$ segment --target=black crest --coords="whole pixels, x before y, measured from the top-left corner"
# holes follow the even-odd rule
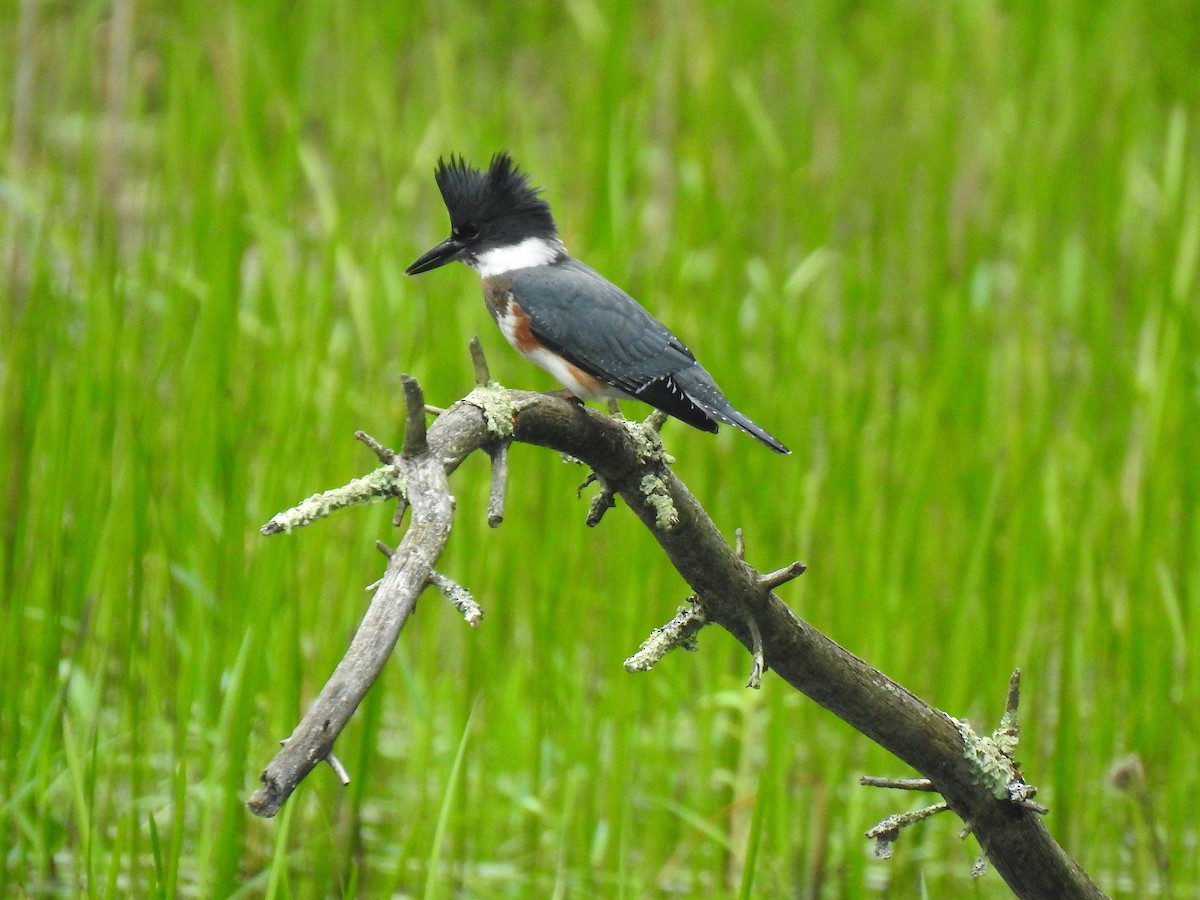
[[[454,228],[472,225],[494,238],[504,237],[499,232],[534,234],[550,237],[556,236],[556,226],[548,203],[539,197],[539,189],[530,186],[529,178],[514,162],[506,151],[494,155],[486,172],[473,167],[462,158],[451,155],[448,161],[439,159],[435,177]]]

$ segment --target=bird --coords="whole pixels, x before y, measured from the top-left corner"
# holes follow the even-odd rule
[[[434,176],[450,218],[451,235],[419,257],[405,271],[412,276],[459,260],[480,275],[486,306],[506,339],[522,356],[550,373],[579,401],[609,398],[640,400],[704,432],[717,433],[719,422],[735,427],[782,455],[790,452],[784,444],[731,405],[715,381],[684,343],[626,292],[566,252],[549,205],[506,151],[494,154],[486,171],[472,166],[460,155],[438,160]]]

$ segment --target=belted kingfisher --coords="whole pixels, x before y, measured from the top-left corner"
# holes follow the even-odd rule
[[[429,271],[458,259],[481,275],[486,306],[510,344],[526,358],[545,369],[579,399],[630,398],[643,401],[705,432],[716,433],[718,422],[733,425],[780,454],[791,452],[777,439],[732,407],[714,380],[682,342],[629,295],[584,264],[568,256],[547,203],[507,153],[497,153],[485,173],[452,154],[448,162],[440,160],[434,174],[451,220],[451,235],[412,263],[405,272],[411,275]]]

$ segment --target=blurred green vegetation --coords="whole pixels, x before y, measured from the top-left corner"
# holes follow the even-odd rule
[[[860,773],[906,775],[897,762],[774,678],[746,692],[747,658],[727,635],[703,633],[700,654],[670,656],[649,676],[625,675],[620,663],[688,593],[648,535],[621,509],[590,532],[573,489],[585,474],[544,450],[515,448],[505,525],[486,529],[487,461],[473,460],[454,477],[459,516],[443,570],[476,592],[488,615],[476,632],[430,594],[337,749],[355,779],[347,790],[318,769],[274,821],[257,821],[242,807],[260,771],[340,657],[382,564],[371,542],[390,535],[388,508],[342,514],[302,533],[265,540],[256,528],[280,508],[370,468],[354,429],[399,442],[401,372],[419,377],[432,404],[447,404],[470,389],[467,339],[481,333],[497,377],[513,387],[557,388],[502,344],[464,267],[407,281],[402,268],[448,229],[431,167],[449,151],[480,161],[507,147],[546,190],[570,250],[631,291],[685,339],[741,408],[795,449],[780,459],[742,435],[666,428],[677,469],[723,529],[746,528],[751,561],[768,570],[800,556],[811,570],[784,594],[807,620],[941,708],[992,728],[1012,667],[1024,669],[1022,761],[1059,839],[1109,892],[1124,896],[1200,893],[1196,816],[1200,625],[1200,321],[1200,21],[1191,2],[731,3],[367,4],[23,1],[0,5],[0,497],[0,794],[0,895],[275,896],[1007,896],[999,878],[969,879],[976,848],[948,818],[905,834],[892,861],[875,861],[862,831],[913,800],[857,787]],[[1110,769],[1134,753],[1141,767],[1117,786]]]

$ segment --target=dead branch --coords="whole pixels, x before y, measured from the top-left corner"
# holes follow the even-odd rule
[[[303,778],[323,759],[340,769],[332,753],[333,744],[382,669],[401,631],[449,538],[453,506],[442,459],[426,445],[423,435],[405,440],[405,453],[385,468],[394,469],[396,494],[406,496],[414,514],[400,546],[390,556],[387,568],[361,624],[343,658],[309,710],[262,775],[262,784],[248,802],[249,809],[259,816],[273,816]],[[405,383],[409,426],[419,422],[424,433],[424,403],[414,380]]]
[[[798,562],[763,576],[744,561],[744,541],[731,547],[684,484],[672,472],[657,433],[663,417],[653,415],[647,425],[618,420],[557,397],[504,389],[492,382],[477,342],[472,343],[477,387],[440,415],[427,430],[416,382],[405,382],[409,429],[402,454],[356,484],[344,498],[335,490],[304,501],[304,514],[279,513],[263,530],[269,534],[305,525],[341,506],[389,495],[412,505],[412,521],[342,662],[282,750],[263,773],[263,784],[248,803],[256,814],[272,816],[303,777],[322,759],[328,759],[334,742],[387,657],[421,590],[430,582],[449,533],[453,506],[446,479],[472,451],[491,452],[513,440],[550,448],[580,460],[595,472],[603,493],[622,499],[653,535],[695,593],[695,604],[657,632],[625,666],[644,670],[674,646],[690,646],[701,626],[714,622],[734,635],[755,657],[752,679],[769,669],[923,775],[976,836],[991,863],[1018,897],[1103,897],[1097,886],[1058,846],[1028,796],[1016,764],[1004,765],[1005,728],[1015,728],[1015,714],[992,739],[974,739],[968,724],[941,713],[798,618],[772,591],[804,570]],[[498,518],[505,465],[494,471],[489,519]]]

